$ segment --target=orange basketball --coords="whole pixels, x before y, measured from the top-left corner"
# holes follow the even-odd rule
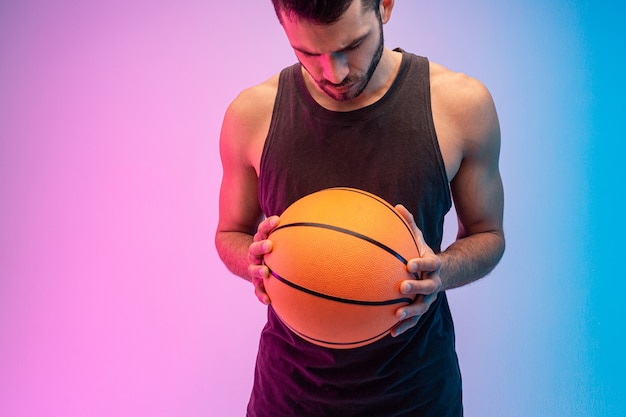
[[[408,260],[419,256],[415,237],[409,225],[394,207],[376,195],[354,188],[331,188],[305,196],[288,207],[281,216],[278,224],[269,237],[273,244],[272,252],[265,256],[264,261],[271,273],[264,283],[274,309],[281,320],[299,336],[313,343],[330,348],[345,349],[367,345],[386,336],[397,323],[395,312],[400,306],[412,303],[415,297],[408,297],[400,292],[400,283],[415,276],[407,271],[406,264]]]

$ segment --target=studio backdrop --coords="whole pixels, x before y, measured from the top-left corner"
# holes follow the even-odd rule
[[[296,60],[268,1],[148,0],[79,1],[5,0],[0,5],[0,415],[8,417],[170,417],[243,416],[251,388],[258,338],[267,314],[247,282],[230,274],[218,258],[213,244],[221,170],[217,143],[225,109],[241,90],[265,80]],[[398,0],[385,32],[387,47],[400,47],[481,80],[492,91],[502,128],[501,168],[506,192],[505,225],[508,251],[494,273],[473,285],[449,292],[463,377],[466,416],[488,417],[612,417],[626,414],[626,362],[623,249],[624,141],[624,10],[619,2],[455,0],[433,2]],[[449,215],[445,241],[450,244],[456,232],[455,216]]]

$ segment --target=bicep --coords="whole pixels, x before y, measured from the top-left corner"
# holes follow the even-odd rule
[[[225,116],[220,137],[220,156],[222,164],[222,178],[219,196],[219,218],[217,232],[240,232],[253,235],[258,224],[262,218],[257,196],[257,175],[254,167],[250,160],[249,151],[249,133],[235,111],[230,107]]]
[[[499,171],[484,169],[462,165],[459,173],[451,185],[459,226],[459,238],[478,233],[487,232],[502,233],[504,195],[503,186]]]
[[[263,215],[258,203],[256,187],[256,177],[254,169],[244,169],[240,171],[229,171],[225,168],[224,170],[219,197],[219,216],[217,232],[239,232],[254,235],[257,227],[262,219]]]
[[[490,95],[484,90],[481,102],[468,122],[467,135],[465,142],[463,158],[456,176],[451,183],[451,187],[459,224],[459,237],[485,232],[502,233],[504,198],[504,192],[499,167],[500,139],[500,129],[496,112]]]
[[[223,170],[222,182],[220,192],[218,232],[238,232],[252,235],[256,233],[257,227],[264,217],[258,201],[258,174],[261,155],[266,137],[268,132],[278,84],[278,74],[262,84],[241,92],[228,108],[225,115],[220,138],[220,153]]]

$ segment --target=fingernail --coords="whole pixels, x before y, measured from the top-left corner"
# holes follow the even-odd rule
[[[400,320],[404,320],[407,316],[407,312],[405,311],[404,311],[401,313]]]
[[[412,286],[409,284],[405,284],[403,289],[403,293],[406,294],[410,293],[411,289],[412,291]]]

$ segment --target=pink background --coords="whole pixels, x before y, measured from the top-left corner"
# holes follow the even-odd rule
[[[242,88],[261,82],[295,60],[268,1],[131,0],[106,2],[6,0],[0,4],[0,415],[8,417],[149,416],[243,416],[251,385],[258,338],[266,310],[254,297],[250,284],[231,276],[219,261],[213,243],[221,169],[217,148],[220,125],[226,106]],[[621,12],[609,1],[594,3],[593,9],[575,1],[505,3],[497,0],[421,2],[399,0],[386,33],[388,47],[400,46],[483,80],[492,91],[499,110],[503,131],[502,170],[507,193],[506,226],[509,241],[505,259],[488,279],[450,293],[464,382],[467,416],[613,416],[626,414],[623,376],[625,372],[624,282],[617,239],[624,234],[624,220],[614,206],[624,177],[616,157],[624,147],[623,86],[610,82],[624,66]],[[453,218],[446,239],[455,233]]]

